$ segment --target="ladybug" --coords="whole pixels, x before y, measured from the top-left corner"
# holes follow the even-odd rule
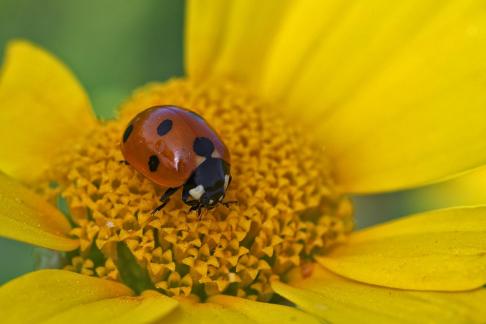
[[[191,207],[189,211],[197,211],[200,218],[202,209],[213,209],[220,203],[227,206],[235,201],[223,202],[224,196],[231,182],[230,165],[230,155],[228,149],[220,138],[201,116],[189,110],[176,106],[163,105],[149,108],[136,115],[129,123],[122,136],[121,149],[125,162],[156,184],[168,188],[160,198],[161,203],[153,212],[157,212],[167,204],[171,196],[182,187],[182,201]]]

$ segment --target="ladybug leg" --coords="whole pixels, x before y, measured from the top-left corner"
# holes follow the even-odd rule
[[[183,202],[188,205],[191,206],[193,206],[199,203],[199,202],[195,200],[191,200],[191,198],[188,192],[188,190],[183,190],[182,197]]]
[[[153,209],[151,214],[153,215],[157,212],[161,210],[166,205],[168,201],[165,202],[157,207]]]
[[[168,188],[160,198],[161,204],[152,211],[152,214],[154,214],[158,211],[165,207],[169,201],[171,196],[180,188],[178,187],[174,187],[176,188]]]
[[[184,190],[182,196],[182,200],[186,205],[190,206],[189,212],[197,211],[200,205],[200,201],[196,200],[193,200],[191,196],[189,194],[187,190]]]
[[[226,208],[230,208],[228,207],[233,204],[238,204],[238,201],[234,200],[230,201],[222,202],[222,203]]]
[[[201,220],[203,215],[202,214],[204,207],[199,201],[190,201],[189,203],[193,204],[192,205],[190,209],[189,208],[189,213],[194,212],[192,211],[197,211],[198,218],[199,222]]]
[[[120,164],[129,165],[128,161],[126,160],[120,160],[119,162]]]
[[[198,208],[198,220],[199,222],[202,218],[202,209],[203,209],[202,205],[199,205]]]
[[[200,205],[199,201],[195,200],[185,200],[187,201],[183,201],[188,205],[191,206],[188,212],[190,213],[194,211],[198,210],[198,209]]]

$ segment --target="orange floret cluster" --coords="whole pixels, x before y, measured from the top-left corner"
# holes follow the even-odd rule
[[[66,269],[123,282],[124,264],[120,259],[120,244],[124,244],[132,254],[137,269],[146,272],[152,287],[170,296],[195,294],[209,296],[220,293],[266,301],[272,297],[271,280],[284,280],[288,271],[312,261],[313,257],[325,254],[330,247],[343,241],[352,228],[352,208],[348,198],[336,191],[325,149],[316,144],[304,131],[279,115],[278,107],[265,104],[231,82],[216,82],[197,87],[188,80],[176,80],[163,84],[151,84],[136,92],[131,99],[122,106],[116,120],[103,122],[83,140],[73,144],[64,150],[54,168],[49,171],[48,178],[58,184],[54,192],[65,200],[74,226],[71,234],[80,240],[80,249],[70,256]],[[119,147],[121,136],[129,120],[138,112],[152,106],[163,104],[178,105],[195,111],[204,117],[225,142],[231,153],[233,180],[226,199],[239,201],[228,208],[221,206],[204,214],[202,220],[178,199],[178,193],[165,208],[152,216],[152,211],[159,203],[159,196],[164,191],[129,167],[118,162],[123,159]]]

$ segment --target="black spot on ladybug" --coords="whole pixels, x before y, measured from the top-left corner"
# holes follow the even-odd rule
[[[193,145],[193,149],[197,155],[203,156],[206,157],[210,157],[212,153],[214,150],[214,146],[210,139],[209,139],[205,137],[197,137],[194,141]]]
[[[162,136],[168,133],[171,129],[173,124],[172,120],[168,119],[167,119],[163,121],[162,121],[157,128],[157,132],[159,136]]]
[[[155,172],[156,171],[158,167],[160,162],[158,157],[155,155],[151,155],[148,162],[149,169],[151,172]]]
[[[128,139],[130,135],[133,130],[133,126],[132,124],[128,126],[125,131],[123,135],[123,142],[126,142]]]

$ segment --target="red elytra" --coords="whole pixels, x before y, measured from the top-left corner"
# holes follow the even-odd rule
[[[213,157],[218,157],[230,164],[230,155],[228,149],[216,133],[206,122],[202,117],[191,111],[175,106],[156,106],[139,113],[129,124],[121,142],[121,149],[126,161],[138,171],[158,185],[165,187],[177,187],[183,185],[204,157],[197,155],[193,148],[195,139],[201,137],[208,138],[214,145]],[[151,171],[149,167],[150,156],[157,156],[159,162],[155,171]],[[168,120],[171,124],[170,129],[165,128],[163,133],[158,131]]]

